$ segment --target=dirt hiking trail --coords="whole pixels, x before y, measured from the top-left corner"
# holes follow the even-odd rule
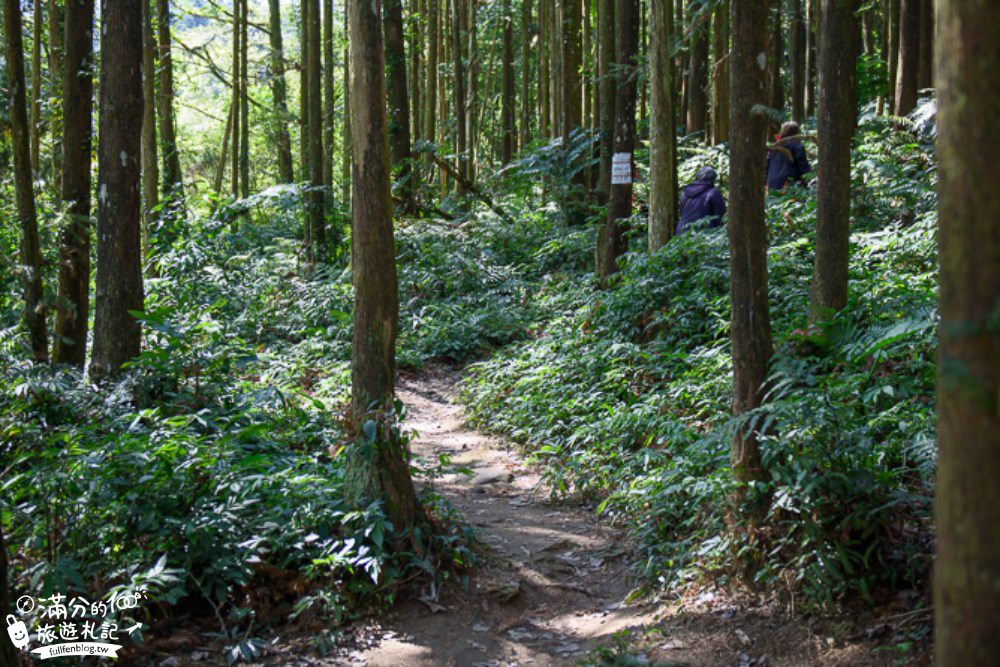
[[[703,593],[691,600],[654,605],[625,603],[635,583],[629,581],[630,561],[623,531],[598,520],[591,507],[551,502],[537,475],[505,441],[467,428],[454,396],[459,372],[439,368],[401,377],[398,393],[410,412],[406,426],[419,434],[411,445],[414,455],[430,462],[447,453],[455,465],[471,468],[475,475],[450,474],[435,481],[438,491],[458,510],[490,552],[472,575],[468,592],[454,585],[432,600],[402,602],[361,647],[339,657],[335,664],[375,667],[543,667],[579,664],[596,645],[612,645],[615,632],[631,628],[634,643],[647,647],[635,653],[637,660],[613,664],[634,665],[650,664],[697,667],[755,667],[787,665],[866,665],[893,664],[869,654],[869,647],[830,628],[784,617],[773,605],[738,604],[720,594]]]
[[[641,611],[621,604],[631,588],[626,578],[629,567],[620,531],[598,522],[591,510],[547,503],[548,492],[540,487],[540,479],[503,441],[465,428],[461,409],[452,402],[457,373],[436,369],[414,377],[403,377],[398,393],[410,412],[406,427],[420,434],[411,444],[414,455],[433,462],[441,454],[451,455],[453,465],[471,469],[475,475],[452,473],[434,481],[438,490],[461,514],[488,548],[488,554],[472,576],[469,591],[449,590],[436,601],[406,602],[395,612],[396,620],[384,623],[387,633],[375,647],[353,654],[354,663],[377,667],[413,666],[532,665],[573,665],[592,641],[646,620]]]
[[[338,640],[321,655],[313,643],[318,636],[288,628],[272,640],[261,660],[249,667],[556,667],[585,664],[612,667],[850,667],[930,664],[926,652],[913,659],[876,647],[892,642],[894,623],[874,621],[867,612],[822,619],[793,614],[782,604],[748,595],[737,596],[713,589],[693,587],[685,594],[669,594],[659,601],[626,602],[636,582],[630,581],[632,555],[623,529],[599,521],[591,507],[572,502],[553,502],[540,477],[506,441],[467,428],[461,409],[454,401],[459,372],[450,368],[432,368],[401,376],[397,393],[410,411],[405,427],[418,433],[410,445],[414,455],[433,466],[441,454],[448,454],[455,466],[471,469],[472,475],[453,473],[434,480],[437,490],[474,530],[481,545],[481,560],[469,576],[468,588],[452,582],[417,599],[405,599],[387,612],[343,629],[331,629]],[[158,667],[201,667],[210,663],[195,659],[174,658],[154,663]],[[608,649],[600,661],[592,650],[621,645],[625,652]]]

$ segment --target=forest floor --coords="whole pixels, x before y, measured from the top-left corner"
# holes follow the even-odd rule
[[[592,506],[571,502],[553,502],[539,475],[506,441],[465,428],[461,408],[453,401],[458,372],[438,367],[402,377],[398,394],[409,409],[408,427],[419,433],[412,445],[414,455],[429,461],[448,453],[454,465],[470,468],[474,475],[452,473],[435,480],[438,491],[471,524],[484,547],[484,560],[471,576],[467,589],[456,583],[422,599],[402,601],[387,617],[355,626],[338,649],[323,657],[307,651],[306,639],[277,643],[263,664],[310,666],[356,665],[370,667],[479,667],[592,665],[668,665],[678,667],[846,666],[903,664],[892,650],[872,652],[881,634],[877,625],[866,628],[853,619],[823,619],[789,615],[784,606],[710,589],[697,589],[664,602],[627,601],[635,583],[630,576],[630,553],[623,530],[598,520]]]

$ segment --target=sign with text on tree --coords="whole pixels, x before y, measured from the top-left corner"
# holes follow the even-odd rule
[[[626,185],[633,182],[632,165],[632,153],[622,152],[613,154],[611,174],[611,185]]]

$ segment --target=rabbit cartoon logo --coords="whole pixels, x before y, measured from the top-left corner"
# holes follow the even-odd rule
[[[19,621],[12,615],[7,615],[6,619],[8,627],[7,630],[10,638],[15,647],[20,650],[26,649],[30,642],[30,637],[26,626],[23,621]]]

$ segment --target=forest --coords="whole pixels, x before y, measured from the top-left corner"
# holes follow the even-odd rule
[[[0,667],[110,664],[169,667],[209,665],[817,667],[882,665],[995,666],[1000,658],[1000,204],[992,165],[1000,140],[1000,3],[971,0],[0,0],[0,617]]]

